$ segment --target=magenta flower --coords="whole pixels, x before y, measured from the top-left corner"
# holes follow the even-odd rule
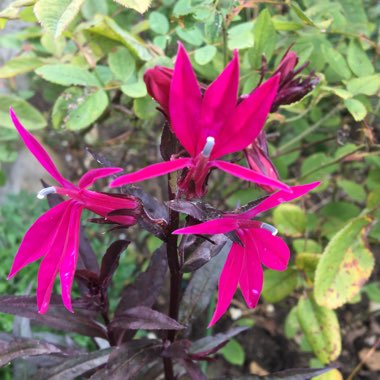
[[[239,151],[248,146],[259,134],[263,127],[277,91],[280,76],[274,76],[254,91],[242,101],[238,103],[239,68],[238,53],[234,52],[234,58],[218,77],[204,92],[203,96],[185,49],[180,44],[171,82],[169,99],[165,96],[170,72],[155,72],[158,77],[157,82],[164,82],[164,88],[162,92],[153,89],[153,85],[149,84],[151,91],[155,93],[163,108],[169,103],[169,118],[173,131],[190,157],[173,158],[169,161],[151,165],[136,172],[124,175],[111,182],[111,187],[119,186],[140,181],[169,173],[181,169],[188,168],[179,183],[179,189],[189,195],[202,196],[205,192],[205,182],[211,168],[218,168],[232,175],[255,183],[288,190],[288,186],[275,179],[267,177],[260,173],[235,164],[217,159],[225,155]]]
[[[10,113],[13,122],[17,130],[27,147],[45,169],[60,185],[42,189],[37,196],[41,199],[48,194],[55,193],[68,197],[69,199],[57,205],[38,218],[26,233],[14,260],[8,279],[12,278],[17,272],[29,264],[43,257],[38,271],[37,302],[39,313],[45,313],[48,309],[55,278],[59,271],[60,277],[63,303],[68,310],[72,311],[71,300],[71,290],[78,256],[78,252],[81,214],[83,209],[87,209],[113,222],[129,226],[135,224],[139,206],[137,200],[132,197],[122,197],[91,191],[86,189],[98,179],[120,172],[122,168],[103,168],[91,170],[83,175],[76,186],[62,176],[47,153],[38,141],[22,126],[15,113],[11,108]],[[109,212],[120,209],[130,210],[130,215],[126,215],[109,217]]]
[[[232,231],[236,232],[244,246],[233,243],[219,279],[217,305],[209,326],[214,325],[227,310],[239,284],[248,308],[254,308],[257,304],[262,290],[263,276],[262,264],[271,269],[281,271],[287,268],[290,252],[285,242],[280,238],[275,236],[277,231],[273,226],[251,219],[259,214],[284,202],[290,201],[307,193],[317,186],[319,182],[291,187],[292,192],[279,191],[271,195],[253,208],[241,214],[226,214],[221,218],[212,220],[192,226],[179,229],[172,233],[177,234],[223,234]]]

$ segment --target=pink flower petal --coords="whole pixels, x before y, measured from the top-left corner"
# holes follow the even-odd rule
[[[213,152],[213,157],[215,158],[244,149],[257,137],[263,128],[268,114],[276,95],[280,78],[280,75],[276,75],[268,80],[258,88],[250,95],[238,105],[235,111],[230,117],[225,127],[226,131],[221,140]]]
[[[312,190],[320,184],[320,182],[313,182],[313,183],[297,186],[290,187],[291,192],[287,191],[279,191],[271,195],[255,207],[241,214],[240,217],[248,218],[252,218],[261,213],[275,207],[280,204],[286,202],[291,201],[307,193]]]
[[[238,218],[221,218],[212,220],[192,226],[187,227],[175,230],[173,234],[220,234],[232,231],[239,228]]]
[[[80,179],[78,183],[78,187],[82,189],[82,188],[86,188],[90,186],[96,181],[101,178],[107,177],[120,172],[124,169],[121,168],[114,167],[112,168],[102,168],[94,169],[90,170],[83,175]]]
[[[25,144],[30,151],[40,163],[53,178],[60,184],[64,187],[73,188],[74,186],[71,182],[66,179],[61,175],[53,162],[48,154],[42,146],[22,125],[18,119],[12,108],[10,108],[10,114],[12,121]]]
[[[80,224],[81,215],[83,208],[78,204],[74,204],[71,212],[67,235],[66,245],[63,251],[61,263],[59,269],[60,275],[62,299],[65,306],[69,311],[73,312],[71,302],[71,290],[77,263],[79,246]]]
[[[244,298],[248,307],[253,309],[257,304],[262,290],[263,282],[263,272],[262,267],[260,261],[260,257],[254,245],[252,245],[252,240],[246,237],[245,242],[246,246],[244,249],[244,259],[241,274],[239,280],[239,284]],[[244,234],[249,234],[249,232],[245,231]]]
[[[186,167],[192,166],[192,158],[181,158],[179,159],[173,160],[159,163],[148,166],[140,170],[133,173],[127,174],[120,177],[113,181],[109,186],[110,188],[122,186],[127,184],[139,182],[147,179],[152,178],[166,174],[178,170],[182,169]]]
[[[76,237],[70,235],[69,230],[72,210],[75,203],[74,201],[68,201],[69,203],[66,208],[58,225],[56,225],[56,235],[48,251],[40,265],[38,273],[37,296],[38,313],[44,314],[48,309],[55,278],[56,278],[61,263],[62,257],[67,247],[68,241]]]
[[[210,136],[215,138],[215,149],[217,150],[218,144],[223,138],[222,134],[228,134],[231,132],[225,128],[226,121],[233,112],[237,104],[238,89],[239,83],[239,63],[237,50],[235,51],[232,61],[228,64],[224,70],[207,89],[204,94],[201,111],[201,134],[198,138],[198,143],[197,152],[202,151],[206,142],[206,138]],[[212,152],[211,157],[214,157]]]
[[[282,271],[286,269],[288,265],[290,257],[290,252],[289,248],[285,242],[281,238],[274,236],[268,231],[264,229],[258,229],[254,228],[249,231],[251,238],[257,248],[257,252],[261,260],[262,264],[271,269],[275,270]]]
[[[230,304],[234,294],[238,285],[239,278],[241,274],[244,257],[244,248],[237,244],[233,244],[229,253],[221,274],[219,279],[218,290],[218,298],[215,311],[210,322],[208,326],[209,327],[213,326],[222,316],[227,310]]]
[[[45,254],[47,253],[53,241],[54,241],[59,223],[70,201],[66,201],[59,204],[45,213],[36,220],[26,233],[22,241],[14,260],[8,279],[12,278],[17,272],[29,264],[41,258]]]
[[[210,162],[210,166],[216,167],[234,176],[257,184],[269,186],[285,190],[285,191],[289,191],[290,187],[283,183],[275,179],[271,178],[247,168],[231,163],[225,161],[221,161],[217,160],[219,161],[214,161]]]
[[[189,153],[193,158],[197,153],[197,142],[200,135],[200,117],[202,98],[200,89],[189,59],[187,54],[182,44],[179,44],[178,52],[173,75],[170,91],[169,106],[171,125],[174,132],[182,145]]]

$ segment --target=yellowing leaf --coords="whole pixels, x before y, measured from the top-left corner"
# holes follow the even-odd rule
[[[113,0],[116,2],[128,8],[131,8],[141,13],[144,13],[149,7],[151,3],[151,0]]]
[[[18,56],[6,62],[0,69],[0,78],[8,78],[31,71],[37,68],[43,64],[39,58],[31,56]]]
[[[336,359],[339,355],[341,351],[341,338],[339,324],[337,317],[334,311],[318,305],[313,298],[301,298],[297,306],[298,318],[303,332],[314,353],[322,363],[326,364]]]
[[[34,11],[36,16],[38,20],[42,25],[45,29],[53,33],[55,37],[59,37],[66,28],[79,12],[84,0],[39,0],[34,7]]]
[[[320,260],[316,269],[314,295],[318,304],[332,309],[338,308],[358,294],[364,284],[368,279],[372,272],[374,265],[374,259],[372,254],[367,247],[366,238],[366,233],[367,227],[371,221],[368,217],[361,217],[353,220],[349,223],[332,238],[326,248]]]

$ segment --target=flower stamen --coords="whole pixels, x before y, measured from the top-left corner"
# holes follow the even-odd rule
[[[37,198],[39,199],[43,199],[48,195],[54,193],[56,193],[56,188],[51,186],[40,190],[37,194]]]
[[[209,158],[207,157],[211,157],[210,156],[215,144],[215,138],[210,136],[206,138],[206,143],[203,150],[202,149],[202,154],[203,156]]]
[[[273,236],[277,235],[278,231],[275,227],[267,223],[262,223],[261,225],[261,229],[262,228],[272,233]]]

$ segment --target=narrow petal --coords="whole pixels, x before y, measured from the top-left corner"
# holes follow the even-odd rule
[[[238,219],[234,218],[221,218],[212,220],[192,226],[187,227],[175,230],[173,234],[221,234],[235,230],[239,227],[239,223]]]
[[[86,188],[90,186],[96,181],[101,178],[107,177],[120,172],[124,169],[120,168],[114,167],[112,168],[102,168],[94,169],[90,170],[83,175],[80,179],[78,183],[78,187],[81,188]]]
[[[170,91],[169,108],[170,117],[172,129],[183,146],[193,158],[196,154],[198,137],[200,136],[200,117],[202,98],[200,88],[193,70],[188,56],[182,44],[179,44],[178,52],[172,79]]]
[[[268,231],[264,229],[259,229],[256,228],[249,230],[249,232],[252,240],[256,246],[258,254],[263,265],[271,269],[275,270],[282,271],[286,269],[288,265],[290,257],[290,252],[289,248],[285,242],[281,238],[274,236]]]
[[[215,311],[210,322],[208,327],[213,326],[222,316],[227,310],[230,304],[237,287],[242,269],[244,254],[244,248],[237,244],[233,244],[231,249],[229,253],[225,264],[222,271],[219,279],[218,290],[218,298]]]
[[[37,296],[38,313],[44,314],[48,309],[55,278],[56,278],[62,259],[63,254],[68,244],[68,240],[74,238],[69,235],[69,230],[71,215],[75,201],[68,201],[70,202],[66,208],[64,213],[59,223],[56,227],[57,231],[55,238],[50,247],[48,252],[42,261],[40,265],[38,273]]]
[[[144,168],[138,171],[121,176],[112,182],[109,186],[110,188],[122,186],[127,184],[139,182],[148,179],[156,177],[173,172],[174,171],[182,169],[186,167],[192,166],[192,158],[182,158],[174,160],[163,162],[151,165]]]
[[[222,133],[230,133],[223,128],[226,123],[226,121],[234,110],[237,104],[238,89],[239,81],[239,62],[237,50],[235,51],[232,61],[228,64],[224,70],[207,89],[204,94],[201,111],[201,134],[199,137],[198,142],[197,153],[201,152],[206,142],[206,138],[210,136],[215,138],[215,145],[214,149],[217,149],[218,143],[222,138]]]
[[[10,108],[10,114],[12,121],[25,144],[29,150],[46,170],[58,183],[65,187],[73,188],[75,186],[63,177],[59,172],[52,160],[46,151],[42,146],[22,125],[14,112],[12,108]]]
[[[50,246],[54,240],[57,232],[57,227],[70,201],[66,201],[59,204],[48,211],[38,218],[25,234],[14,260],[8,279],[12,278],[17,272],[29,264],[39,259],[48,252]]]
[[[71,302],[71,292],[78,256],[80,229],[80,221],[82,210],[83,208],[78,204],[74,205],[70,216],[70,220],[67,232],[67,236],[66,245],[64,249],[61,263],[59,269],[60,275],[62,299],[65,306],[69,311],[73,312]]]
[[[241,274],[239,280],[239,284],[244,298],[248,307],[253,309],[257,304],[262,290],[263,282],[263,272],[258,253],[257,248],[252,244],[252,240],[245,238],[246,247],[244,249],[244,259]]]
[[[313,182],[313,183],[297,186],[290,187],[290,191],[279,191],[271,195],[259,204],[253,208],[240,215],[240,217],[248,218],[252,218],[261,213],[269,209],[273,208],[282,203],[291,201],[297,198],[306,194],[312,190],[320,184],[320,182]]]
[[[210,166],[216,167],[236,177],[255,183],[259,185],[264,185],[277,188],[282,189],[286,191],[291,191],[289,186],[275,179],[271,178],[259,173],[245,167],[240,166],[235,164],[224,161],[218,161],[214,161],[210,162]]]
[[[280,79],[280,75],[276,75],[264,83],[238,105],[235,111],[230,117],[225,126],[226,132],[213,153],[213,158],[217,158],[230,153],[236,152],[245,148],[257,137],[263,128],[272,104],[276,95]]]

